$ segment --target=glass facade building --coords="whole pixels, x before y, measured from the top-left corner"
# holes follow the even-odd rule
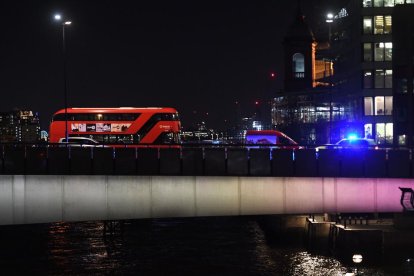
[[[289,133],[293,138],[306,143],[333,143],[352,132],[361,137],[374,138],[379,145],[414,146],[413,130],[413,75],[414,49],[413,6],[414,0],[348,0],[338,9],[329,25],[329,47],[321,48],[322,42],[317,43],[315,59],[332,60],[333,67],[332,74],[315,80],[315,85],[311,90],[309,87],[295,88],[293,94],[290,83],[285,81],[285,89],[273,100],[272,117],[273,126],[283,131],[290,131],[296,134]],[[303,98],[308,98],[304,107]]]

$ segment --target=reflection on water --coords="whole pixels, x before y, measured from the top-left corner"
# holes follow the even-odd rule
[[[90,275],[114,274],[119,275],[266,275],[343,275],[354,268],[342,264],[333,257],[311,254],[301,247],[272,244],[268,243],[266,237],[254,217],[217,217],[213,218],[171,219],[128,221],[124,225],[122,234],[118,232],[111,236],[103,236],[103,222],[63,223],[17,226],[0,226],[0,263],[2,270],[13,274]],[[403,262],[387,266],[379,265],[372,267],[360,267],[358,271],[366,275],[413,275],[413,262]]]
[[[312,255],[304,251],[298,251],[284,256],[289,259],[287,268],[285,272],[289,275],[343,275],[347,272],[346,268],[342,266],[340,262],[334,259],[323,256]]]

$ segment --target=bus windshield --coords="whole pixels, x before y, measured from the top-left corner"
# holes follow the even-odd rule
[[[245,143],[248,144],[259,144],[280,145],[297,145],[297,143],[292,139],[283,133],[278,131],[274,131],[266,130],[264,131],[247,131],[246,134]]]

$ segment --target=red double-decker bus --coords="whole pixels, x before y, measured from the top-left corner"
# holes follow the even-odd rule
[[[100,143],[107,144],[173,144],[179,143],[179,135],[181,126],[177,110],[173,108],[159,107],[138,108],[132,107],[121,107],[119,108],[67,108],[67,129],[69,137],[85,137],[92,138]],[[58,143],[64,138],[66,129],[65,124],[66,120],[65,109],[58,111],[54,114],[50,125],[49,138],[49,143]]]

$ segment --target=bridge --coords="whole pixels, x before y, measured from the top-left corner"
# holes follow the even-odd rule
[[[414,189],[412,150],[391,149],[387,150],[347,150],[283,149],[228,147],[139,148],[63,147],[36,147],[25,145],[1,145],[0,194],[0,224],[17,224],[64,221],[138,219],[145,218],[239,215],[369,212],[402,212],[400,187]]]

